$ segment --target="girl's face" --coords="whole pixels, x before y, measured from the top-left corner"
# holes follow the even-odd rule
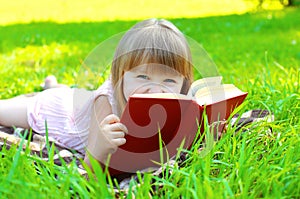
[[[183,85],[184,77],[179,73],[173,69],[169,67],[164,65],[154,64],[147,64],[138,66],[130,70],[125,72],[123,78],[123,90],[126,100],[128,100],[129,96],[136,93],[140,94],[147,93],[180,93]]]

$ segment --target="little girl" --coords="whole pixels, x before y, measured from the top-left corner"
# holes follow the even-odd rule
[[[62,146],[77,150],[85,154],[85,161],[89,164],[88,153],[102,163],[103,163],[109,155],[115,152],[119,146],[123,145],[126,141],[125,136],[127,130],[126,126],[120,123],[120,118],[129,96],[135,93],[158,93],[167,92],[187,94],[188,90],[193,79],[192,75],[193,73],[190,49],[184,36],[171,22],[164,20],[150,19],[141,22],[132,27],[123,37],[119,43],[112,62],[110,77],[95,91],[87,91],[83,89],[79,89],[64,87],[48,89],[32,97],[17,97],[10,99],[0,100],[0,125],[9,126],[15,126],[25,128],[32,128],[35,132],[45,135],[46,129],[48,130],[48,135]]]

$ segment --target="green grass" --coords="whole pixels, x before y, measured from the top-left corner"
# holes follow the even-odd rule
[[[215,144],[211,151],[204,157],[199,156],[195,151],[191,150],[189,160],[184,168],[175,169],[172,175],[159,178],[147,175],[141,186],[137,186],[132,182],[130,189],[137,198],[148,198],[149,193],[154,194],[154,198],[177,198],[181,196],[185,198],[300,198],[300,125],[300,108],[299,97],[300,85],[300,25],[298,21],[300,14],[299,7],[289,9],[238,15],[220,16],[201,18],[170,18],[185,34],[199,42],[207,51],[216,63],[225,83],[233,83],[242,89],[249,92],[245,105],[241,111],[259,108],[268,109],[274,113],[276,121],[269,124],[263,123],[244,133],[235,134],[233,129],[229,129],[223,138]],[[110,37],[131,27],[137,21],[127,20],[92,22],[75,22],[61,23],[45,21],[39,22],[10,24],[0,26],[0,74],[1,78],[0,95],[1,99],[24,93],[38,91],[45,76],[52,74],[56,75],[60,82],[71,85],[75,84],[82,62],[93,48],[101,42]],[[105,176],[98,167],[95,177],[90,173],[91,180],[87,181],[77,173],[75,168],[66,166],[58,167],[51,162],[40,161],[15,147],[10,150],[1,149],[0,174],[0,198],[7,198],[62,198],[78,197],[83,198],[100,198],[113,197],[112,190],[106,185]],[[272,125],[273,132],[269,134],[267,125]],[[151,185],[151,178],[156,178],[157,183]]]

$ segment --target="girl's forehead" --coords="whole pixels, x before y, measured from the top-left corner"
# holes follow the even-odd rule
[[[151,73],[159,72],[160,73],[166,74],[166,73],[170,75],[178,76],[182,76],[182,74],[181,74],[173,68],[169,66],[161,64],[154,63],[151,63],[147,64],[143,64],[135,67],[129,70],[133,72]]]

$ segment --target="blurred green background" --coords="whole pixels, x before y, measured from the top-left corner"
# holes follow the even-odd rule
[[[0,24],[25,23],[36,21],[53,21],[61,23],[72,22],[93,22],[97,21],[130,20],[137,20],[154,17],[171,18],[191,18],[238,13],[242,13],[254,9],[258,2],[238,0],[224,0],[220,1],[216,0],[209,1],[205,0],[189,0],[185,1],[175,0],[145,1],[147,0],[109,0],[89,0],[85,1],[77,0],[45,0],[41,1],[37,0],[17,0],[11,1],[1,0],[0,15]],[[265,7],[269,9],[278,9],[283,8],[281,4],[273,0],[266,4]]]

